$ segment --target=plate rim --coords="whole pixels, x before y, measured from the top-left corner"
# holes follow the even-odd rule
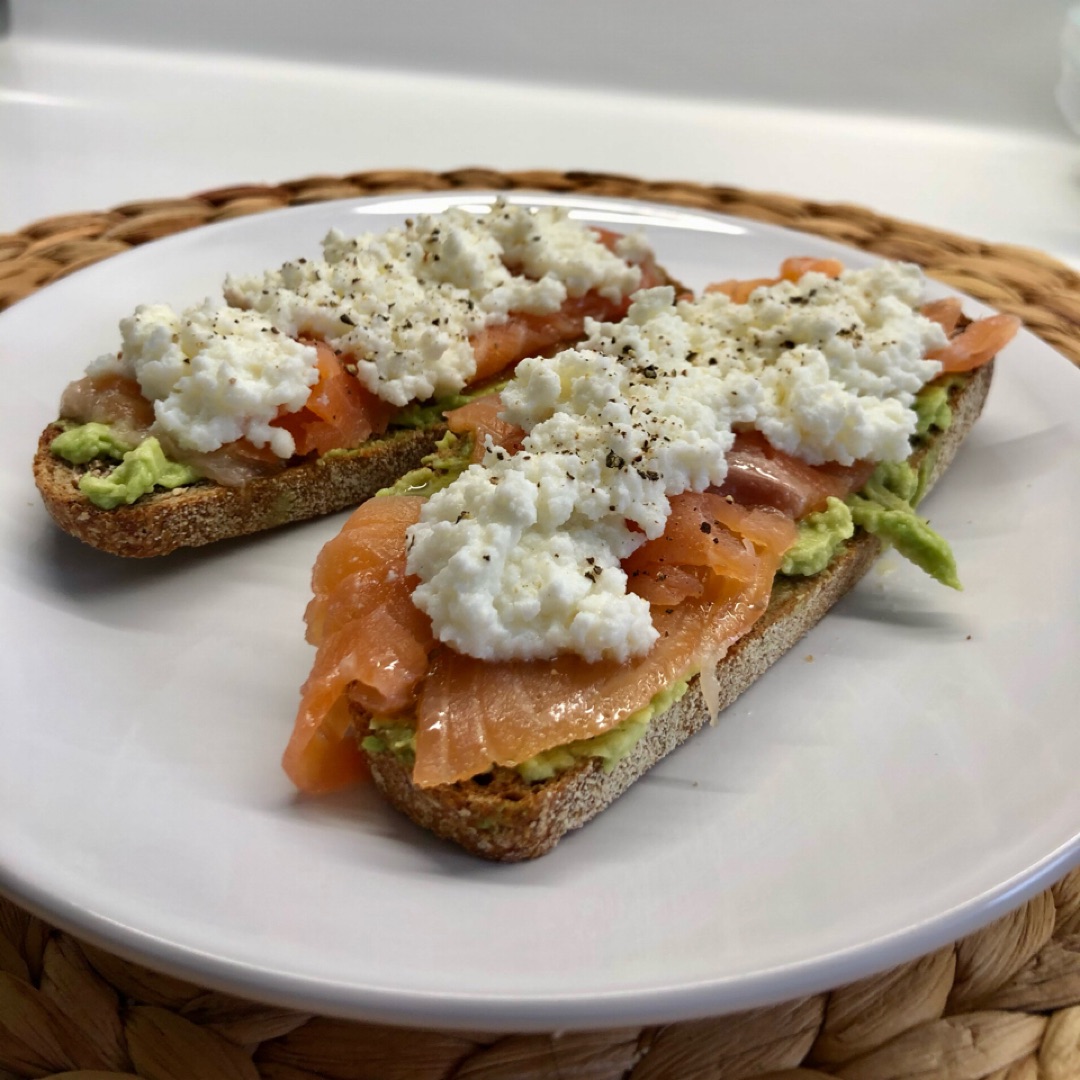
[[[153,936],[128,927],[110,934],[117,924],[66,901],[40,900],[33,887],[24,889],[0,864],[0,892],[40,919],[126,961],[203,988],[244,997],[278,1007],[346,1020],[443,1031],[484,1031],[497,1034],[585,1031],[628,1026],[650,1026],[722,1017],[828,992],[928,955],[984,927],[1023,905],[1080,865],[1080,834],[1039,862],[1031,875],[1018,875],[925,924],[917,924],[873,941],[873,959],[863,944],[835,953],[825,961],[812,960],[766,968],[748,977],[728,977],[650,991],[647,995],[634,991],[605,994],[563,994],[516,1000],[494,995],[446,995],[435,992],[370,989],[294,974],[283,974],[218,957],[199,963],[199,952],[170,944],[155,948]],[[267,974],[276,974],[278,981],[266,981]]]

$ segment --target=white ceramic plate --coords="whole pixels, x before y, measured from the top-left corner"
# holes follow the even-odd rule
[[[1023,334],[1001,359],[987,412],[928,506],[933,522],[953,543],[967,591],[954,594],[891,557],[715,725],[663,762],[613,807],[538,862],[513,866],[485,865],[413,827],[366,789],[319,801],[297,798],[277,766],[311,656],[300,627],[311,563],[340,517],[144,564],[104,556],[58,533],[39,504],[29,473],[31,451],[64,386],[95,354],[117,347],[116,321],[141,301],[193,302],[218,291],[224,272],[260,269],[314,251],[328,227],[379,230],[416,211],[487,202],[489,195],[439,195],[325,204],[229,222],[150,245],[63,280],[0,317],[0,354],[8,404],[0,437],[0,592],[5,630],[0,673],[0,887],[20,902],[110,950],[209,985],[310,1010],[417,1025],[526,1030],[666,1021],[751,1006],[829,987],[928,951],[984,923],[1048,884],[1080,856],[1079,563],[1074,554],[1080,527],[1080,375],[1042,342]],[[669,270],[695,288],[719,278],[768,275],[787,254],[839,255],[857,266],[869,257],[781,229],[641,203],[540,196],[529,201],[571,205],[583,219],[620,229],[643,227]]]

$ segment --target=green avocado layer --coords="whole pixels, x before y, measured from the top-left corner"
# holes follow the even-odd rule
[[[86,464],[94,460],[114,460],[119,463],[108,471],[87,473],[79,479],[79,489],[93,505],[103,509],[112,509],[122,505],[129,505],[155,488],[171,489],[193,483],[200,475],[189,466],[176,463],[166,457],[157,439],[151,436],[134,446],[117,435],[110,425],[92,422],[70,427],[55,438],[50,445],[51,452],[73,464]]]
[[[107,458],[121,461],[125,453],[135,448],[135,444],[122,439],[116,433],[112,425],[94,422],[82,424],[66,426],[64,431],[53,440],[50,445],[51,452],[73,464],[85,464],[97,458]]]
[[[391,495],[408,495],[428,498],[452,483],[469,466],[473,445],[472,436],[460,436],[448,431],[436,444],[436,450],[424,458],[420,467],[403,475],[392,485],[377,492],[377,497]]]
[[[898,552],[943,584],[955,589],[961,588],[953,555],[947,542],[914,509],[925,490],[926,469],[915,471],[906,463],[881,463],[865,487],[847,500],[855,524],[895,547]]]

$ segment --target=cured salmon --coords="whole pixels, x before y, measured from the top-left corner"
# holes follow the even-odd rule
[[[374,714],[391,715],[413,705],[418,685],[428,670],[429,654],[435,643],[428,618],[412,603],[411,594],[416,582],[405,574],[407,528],[418,520],[422,499],[412,496],[386,496],[363,503],[319,555],[313,573],[314,596],[305,613],[308,639],[318,650],[311,675],[304,684],[294,732],[284,756],[283,767],[299,789],[318,794],[345,786],[363,774],[363,759],[350,735],[349,702],[354,701]]]
[[[950,338],[948,345],[927,354],[929,359],[939,360],[945,372],[970,371],[983,365],[1011,342],[1022,325],[1021,320],[1012,315],[998,314],[970,322],[958,331],[962,313],[960,298],[950,297],[927,303],[920,310],[923,315],[939,324]]]
[[[824,509],[829,497],[843,498],[865,484],[874,468],[873,463],[860,462],[848,467],[833,463],[822,466],[812,466],[774,447],[758,432],[739,432],[727,456],[728,473],[723,485],[714,490],[745,506],[768,506],[778,509],[797,520],[812,512]]]
[[[637,590],[654,604],[653,619],[660,636],[650,653],[638,663],[589,662],[571,654],[540,662],[486,662],[464,656],[434,642],[428,621],[411,602],[412,580],[405,575],[405,532],[419,516],[420,498],[405,496],[380,497],[361,506],[318,557],[313,576],[315,596],[307,608],[308,639],[319,648],[314,668],[303,689],[295,730],[283,760],[287,773],[299,789],[316,794],[343,786],[363,775],[347,722],[349,699],[374,714],[387,715],[415,709],[417,720],[415,782],[421,786],[445,783],[487,771],[493,763],[517,763],[551,747],[606,731],[643,706],[671,682],[692,673],[743,635],[764,610],[780,559],[795,538],[795,522],[777,510],[740,508],[715,493],[676,496],[665,536],[640,548],[624,567]],[[692,585],[675,592],[664,580],[673,567]]]
[[[787,259],[782,263],[779,276],[773,278],[741,279],[730,279],[708,285],[704,292],[721,292],[730,297],[735,303],[746,303],[757,288],[772,286],[784,281],[797,282],[804,275],[811,272],[818,272],[830,277],[838,277],[844,269],[843,264],[834,259],[819,259],[811,257],[793,257]]]
[[[927,358],[939,361],[945,373],[972,371],[986,363],[1012,341],[1022,324],[1018,317],[1006,314],[998,314],[969,322],[958,334],[956,330],[961,316],[961,301],[957,298],[946,298],[925,304],[920,310],[923,315],[940,324],[951,339],[945,347],[927,353]],[[775,285],[783,281],[797,282],[805,273],[816,272],[834,278],[840,276],[845,267],[839,260],[808,257],[793,257],[783,261],[778,278],[730,279],[708,285],[704,292],[722,292],[737,303],[746,303],[756,288]]]
[[[471,459],[474,463],[482,460],[489,437],[493,444],[514,453],[520,449],[525,433],[523,429],[502,419],[500,415],[503,407],[500,394],[492,393],[445,414],[450,432],[460,435],[470,434],[473,439]]]
[[[971,322],[958,334],[952,337],[946,346],[927,354],[929,359],[939,360],[944,371],[950,373],[971,371],[986,363],[1012,341],[1022,324],[1017,317],[1005,314],[998,314]]]
[[[136,441],[144,438],[154,420],[153,404],[142,395],[136,380],[112,373],[93,376],[85,376],[69,384],[63,393],[60,406],[62,416],[81,419],[85,422],[112,423],[122,437]]]
[[[750,628],[765,609],[780,559],[795,537],[795,523],[775,511],[737,508],[718,495],[699,494],[673,498],[668,539],[646,543],[640,564],[647,574],[660,557],[699,570],[700,594],[653,608],[653,620],[660,637],[644,659],[625,665],[612,660],[590,663],[575,655],[564,655],[549,661],[483,661],[460,655],[441,645],[435,652],[432,669],[423,684],[417,708],[416,759],[412,780],[420,787],[449,783],[488,771],[493,764],[517,764],[555,746],[601,734],[647,705],[657,693],[719,656]],[[731,543],[719,543],[721,536],[730,537]]]
[[[359,446],[372,436],[385,432],[398,408],[373,394],[348,372],[346,362],[328,345],[322,342],[313,342],[316,349],[319,378],[303,408],[294,413],[283,413],[272,423],[289,431],[293,435],[297,455],[304,456],[313,453],[322,454],[334,449]]]
[[[592,318],[602,321],[618,321],[625,315],[629,305],[629,296],[615,302],[591,291],[580,297],[567,299],[559,311],[546,315],[523,314],[511,315],[506,322],[489,326],[470,339],[477,366],[476,374],[470,382],[476,383],[504,372],[517,361],[526,357],[546,355],[554,349],[579,339],[583,335],[585,318]]]
[[[558,312],[541,315],[513,312],[504,323],[488,325],[469,340],[478,366],[470,384],[476,384],[508,370],[517,361],[526,357],[549,355],[552,350],[577,340],[583,335],[586,317],[601,321],[620,321],[626,314],[630,305],[630,295],[614,300],[590,290],[580,297],[567,298]],[[665,283],[667,279],[650,254],[636,264],[641,272],[639,289],[648,289]],[[605,247],[614,252],[623,235],[612,231],[595,228],[591,230]]]
[[[949,297],[927,303],[920,308],[920,313],[932,321],[937,322],[950,338],[958,326],[962,313],[962,305],[959,298]]]

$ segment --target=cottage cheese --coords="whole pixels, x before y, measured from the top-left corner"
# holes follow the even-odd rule
[[[412,530],[408,569],[422,578],[413,601],[431,617],[441,639],[463,652],[486,659],[532,659],[572,650],[591,660],[610,658],[625,660],[648,649],[656,638],[647,601],[626,591],[626,578],[618,564],[644,540],[663,534],[672,495],[721,483],[726,473],[725,454],[733,443],[732,423],[752,420],[757,392],[752,378],[720,380],[688,361],[690,325],[675,311],[673,289],[667,287],[640,293],[623,324],[604,326],[583,349],[523,362],[503,395],[506,418],[530,430],[520,453],[512,457],[497,448],[424,506],[420,525]]]
[[[947,339],[941,327],[918,313],[924,282],[921,270],[912,264],[884,263],[870,269],[845,271],[837,280],[812,272],[795,284],[786,282],[756,290],[747,304],[736,304],[720,293],[706,294],[700,300],[680,305],[680,313],[696,327],[691,335],[699,350],[694,363],[711,365],[719,379],[750,376],[761,385],[761,397],[753,424],[777,448],[817,465],[831,460],[850,465],[855,460],[899,460],[907,458],[916,418],[911,407],[916,393],[941,370],[939,362],[924,359],[926,352],[945,345]]]
[[[513,458],[494,451],[483,463],[471,466],[456,482],[433,497],[424,509],[425,526],[413,530],[408,572],[431,574],[413,593],[415,603],[432,617],[442,639],[461,652],[487,659],[533,659],[573,650],[593,660],[609,654],[625,658],[648,649],[655,638],[647,603],[626,591],[626,578],[618,562],[636,546],[625,523],[609,512],[595,519],[578,507],[600,495],[588,476],[589,467],[573,454],[519,454]]]
[[[488,660],[545,658],[571,650],[590,660],[628,658],[645,653],[656,638],[647,603],[628,591],[619,563],[645,540],[662,534],[674,495],[722,484],[735,424],[755,426],[778,447],[811,462],[904,459],[914,430],[913,395],[941,369],[924,352],[944,344],[944,333],[916,311],[924,280],[918,268],[887,263],[873,269],[847,272],[835,282],[819,274],[755,291],[748,304],[735,304],[720,293],[676,305],[670,287],[639,293],[624,322],[592,326],[586,345],[551,358],[523,361],[502,395],[505,417],[529,432],[514,457],[490,445],[484,459],[428,501],[409,535],[408,571],[421,577],[413,601],[431,617],[437,637],[464,653]]]
[[[227,278],[224,291],[230,303],[259,311],[289,336],[314,335],[355,360],[357,378],[373,393],[397,406],[458,392],[477,370],[470,338],[487,326],[505,322],[510,311],[541,315],[555,313],[567,299],[594,290],[611,300],[630,294],[640,283],[642,271],[605,247],[590,230],[557,208],[531,209],[499,202],[482,218],[456,207],[439,216],[420,216],[401,229],[349,239],[334,230],[325,238],[322,260],[297,260],[267,274]],[[623,250],[640,257],[640,242],[628,241]]]
[[[270,423],[281,411],[294,412],[303,407],[319,377],[315,348],[293,341],[256,313],[227,308],[215,308],[208,302],[179,314],[167,305],[143,305],[121,323],[122,351],[101,357],[87,368],[90,375],[113,372],[137,380],[144,396],[154,404],[154,433],[165,436],[182,449],[206,452],[243,437],[259,447],[268,445],[277,456],[288,459],[296,451],[292,435]]]

